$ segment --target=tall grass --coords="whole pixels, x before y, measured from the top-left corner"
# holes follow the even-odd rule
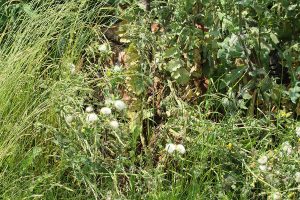
[[[97,32],[108,9],[104,9],[105,1],[92,8],[92,1],[68,1],[61,3],[54,1],[35,0],[28,4],[23,4],[26,8],[18,13],[17,17],[7,22],[6,32],[2,33],[2,38],[0,52],[0,155],[0,199],[40,198],[45,199],[55,199],[61,196],[67,198],[69,193],[71,199],[73,189],[60,183],[64,177],[64,169],[56,160],[60,159],[61,151],[57,146],[53,145],[54,134],[60,132],[60,117],[62,108],[79,106],[83,102],[84,94],[89,90],[82,74],[72,75],[70,71],[70,64],[78,61],[91,41],[97,40],[99,36]],[[77,198],[80,198],[80,193],[77,193]],[[82,96],[76,96],[79,92]]]

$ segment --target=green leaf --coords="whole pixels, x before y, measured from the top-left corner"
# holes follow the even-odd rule
[[[22,161],[21,165],[23,170],[25,170],[32,165],[33,165],[35,158],[41,154],[42,152],[42,148],[40,147],[32,147],[34,148],[30,150],[32,151],[29,151],[28,155],[26,156],[25,157]]]
[[[177,52],[177,47],[172,47],[168,49],[164,52],[164,58],[169,58],[177,54],[178,50]]]
[[[249,94],[249,92],[245,92],[242,97],[243,99],[248,100],[252,98],[252,95]]]
[[[266,78],[262,80],[261,80],[258,85],[259,89],[260,87],[261,92],[265,92],[271,89],[272,89],[273,85],[272,80],[270,78]]]
[[[223,78],[221,83],[220,85],[220,89],[222,89],[226,87],[227,85],[227,87],[232,84],[240,78],[243,74],[247,68],[247,66],[245,66],[245,67],[237,69],[235,69],[226,74],[224,78]]]
[[[242,99],[241,98],[238,102],[238,106],[242,109],[247,110],[248,108],[247,109],[246,104],[244,100]]]
[[[274,33],[270,33],[270,37],[272,41],[276,44],[280,43],[279,42],[279,41],[277,37]]]
[[[182,85],[184,85],[188,83],[190,79],[190,75],[188,71],[184,68],[180,68],[177,70],[173,73],[172,72],[172,76],[176,81],[176,82]]]
[[[174,59],[170,61],[169,61],[167,65],[166,66],[166,70],[170,72],[174,72],[178,69],[182,67],[182,63],[180,59]]]
[[[138,75],[133,75],[135,76],[132,76],[130,81],[130,85],[133,91],[136,95],[141,95],[146,89],[146,84],[142,76]]]
[[[291,101],[294,103],[296,103],[297,100],[300,96],[300,87],[297,85],[300,84],[300,82],[297,82],[295,86],[295,87],[289,89],[289,93],[288,91]]]
[[[22,5],[23,7],[24,12],[30,16],[31,17],[33,17],[35,14],[30,5],[28,4],[24,4]]]

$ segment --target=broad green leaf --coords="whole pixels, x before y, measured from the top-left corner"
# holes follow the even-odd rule
[[[171,62],[170,60],[166,66],[166,70],[170,72],[174,72],[178,69],[182,67],[182,63],[180,59],[172,59]]]
[[[184,68],[180,68],[177,70],[173,73],[172,72],[172,76],[177,82],[178,83],[183,85],[188,83],[190,79],[190,75],[188,71]]]
[[[276,44],[280,43],[279,42],[279,41],[277,37],[274,33],[270,33],[270,37],[272,41]]]
[[[296,102],[300,96],[300,87],[298,85],[300,82],[297,82],[295,86],[295,87],[289,89],[289,92],[288,92],[292,102],[295,103],[296,103]]]
[[[142,76],[138,75],[133,75],[135,76],[132,76],[130,81],[130,85],[133,91],[136,95],[141,95],[146,89],[146,84]]]
[[[30,5],[28,4],[23,4],[23,8],[24,12],[30,16],[31,17],[33,17],[35,14]]]
[[[220,89],[222,89],[226,87],[227,85],[227,87],[237,81],[238,81],[238,79],[242,76],[245,71],[247,67],[246,66],[238,69],[235,69],[226,74],[224,78],[223,78],[221,83],[220,85]]]
[[[238,106],[242,109],[247,110],[248,108],[247,109],[246,104],[244,100],[242,99],[241,98],[238,102]]]
[[[42,148],[38,147],[34,147],[28,154],[22,161],[21,166],[22,164],[22,169],[25,170],[34,163],[34,159],[42,153]]]
[[[266,78],[262,80],[261,80],[258,85],[258,86],[262,92],[265,92],[271,89],[272,89],[273,84],[270,78]]]
[[[168,58],[173,56],[177,54],[177,47],[172,47],[168,49],[164,52],[164,58]]]
[[[249,92],[245,92],[242,97],[243,99],[248,100],[252,98],[252,95],[249,94]]]

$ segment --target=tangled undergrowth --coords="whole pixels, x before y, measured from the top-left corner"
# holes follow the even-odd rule
[[[300,113],[299,66],[299,13],[300,7],[298,1],[203,1],[189,0],[151,1],[150,6],[144,6],[142,2],[126,0],[114,1],[72,0],[68,1],[48,0],[1,1],[0,4],[0,159],[0,199],[210,199],[300,199],[300,125],[297,120]]]

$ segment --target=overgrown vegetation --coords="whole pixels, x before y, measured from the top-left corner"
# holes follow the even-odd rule
[[[73,0],[68,1],[50,0],[26,0],[20,1],[0,1],[0,185],[0,199],[257,199],[299,199],[300,170],[300,125],[297,121],[300,113],[300,90],[299,21],[300,6],[298,1],[274,1],[270,0],[256,1],[222,1],[188,0],[150,1],[150,8],[141,2],[126,0],[115,1]]]

